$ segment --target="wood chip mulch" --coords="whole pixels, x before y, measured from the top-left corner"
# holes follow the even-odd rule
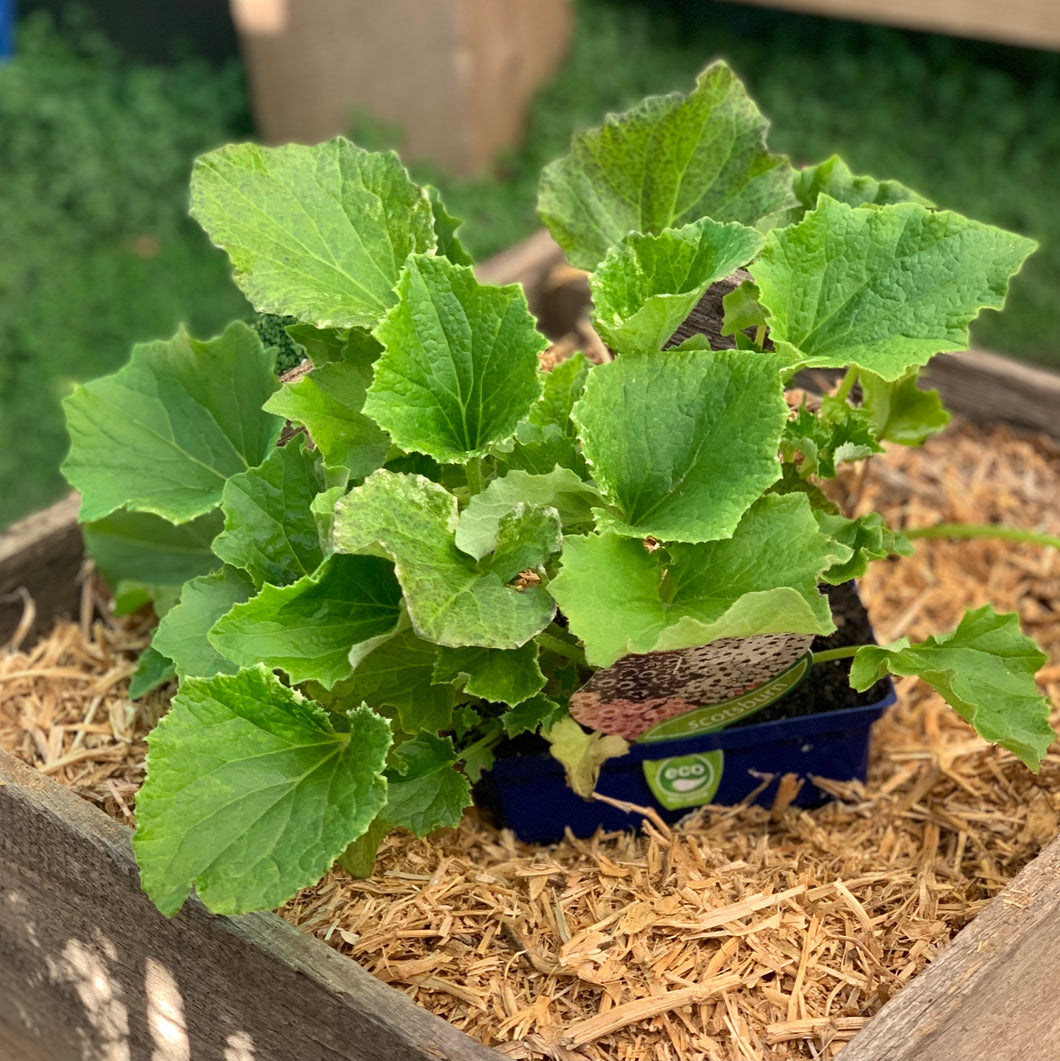
[[[396,835],[385,841],[374,877],[358,882],[338,869],[291,901],[279,914],[353,958],[436,1013],[512,1058],[601,1059],[774,1059],[831,1057],[981,909],[1057,832],[1060,803],[1060,750],[1054,750],[1035,777],[1009,754],[984,744],[930,691],[912,679],[899,682],[899,703],[877,724],[868,782],[828,784],[836,800],[818,809],[710,808],[675,828],[648,821],[642,834],[604,835],[543,848],[523,844],[468,815],[460,829],[422,841]],[[164,695],[133,706],[124,697],[133,657],[149,633],[143,622],[109,619],[88,582],[81,623],[60,623],[47,641],[0,652],[0,744],[131,824],[147,729],[165,707]],[[1045,437],[957,424],[921,450],[897,449],[874,461],[869,475],[846,474],[835,487],[853,512],[874,507],[898,528],[955,520],[1003,523],[1060,534],[1060,445]],[[956,625],[963,607],[984,604],[1019,612],[1024,627],[1049,655],[1042,689],[1060,704],[1060,554],[1031,545],[979,541],[918,541],[915,556],[877,564],[860,586],[881,641],[939,633]]]

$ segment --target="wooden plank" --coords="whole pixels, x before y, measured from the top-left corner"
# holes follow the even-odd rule
[[[982,351],[971,350],[962,353],[936,356],[920,376],[925,386],[937,388],[947,406],[969,419],[978,421],[1004,420],[1014,425],[1045,432],[1060,438],[1060,374]]]
[[[71,494],[53,506],[17,522],[0,535],[0,646],[4,646],[14,634],[22,619],[27,595],[32,598],[37,617],[23,639],[28,644],[46,633],[57,615],[75,613],[79,594],[78,578],[83,556],[81,533],[76,521],[80,500],[78,494]]]
[[[499,151],[516,146],[522,135],[526,111],[535,91],[551,76],[566,52],[573,24],[570,0],[431,0],[387,0],[230,0],[239,35],[258,135],[267,143],[313,143],[350,132],[356,108],[399,130],[401,157],[409,162],[427,160],[457,174],[474,175],[489,166]]]
[[[1059,837],[1031,863],[967,926],[931,965],[889,1001],[841,1052],[842,1061],[997,1061],[1055,1061],[1060,1058],[1060,948],[1060,841]]]
[[[736,0],[743,3],[847,20],[886,24],[918,31],[945,34],[1014,44],[1036,49],[1060,49],[1060,5],[1054,0],[1010,0],[1002,5],[994,0],[881,0]]]
[[[213,916],[193,900],[171,921],[159,914],[140,890],[127,829],[71,791],[0,751],[0,1058],[39,1061],[157,1058],[327,1059],[341,1061],[370,1058],[497,1061],[501,1056],[432,1015],[343,956],[267,912],[233,918]]]

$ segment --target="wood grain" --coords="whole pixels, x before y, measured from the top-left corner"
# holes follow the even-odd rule
[[[0,1031],[0,1060],[45,1061],[72,1059],[119,1061],[123,1058],[266,1059],[464,1059],[495,1061],[501,1056],[453,1028],[322,943],[304,935],[271,913],[218,918],[193,900],[172,921],[161,916],[140,890],[128,830],[76,795],[5,753],[0,751]]]
[[[907,29],[1010,43],[1037,49],[1060,49],[1060,5],[1054,0],[1011,0],[1001,5],[994,0],[883,0],[736,0],[740,2],[778,9],[787,9],[807,14],[898,26]]]
[[[1002,891],[924,972],[899,992],[841,1052],[842,1061],[1025,1061],[1057,1061],[1060,1057],[1060,927],[1060,841],[1059,837]]]

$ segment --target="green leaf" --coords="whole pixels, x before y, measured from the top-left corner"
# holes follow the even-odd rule
[[[656,236],[632,232],[610,250],[590,280],[596,330],[614,350],[621,352],[661,350],[713,282],[723,278],[750,260],[762,246],[762,237],[753,229],[737,223],[721,224],[706,217],[677,229],[665,229]]]
[[[365,832],[388,798],[383,769],[391,741],[389,724],[363,705],[347,712],[338,730],[322,708],[286,687],[261,667],[183,683],[170,711],[148,737],[147,779],[137,798],[138,828],[133,840],[143,888],[165,916],[176,914],[194,884],[201,900],[215,913],[232,914],[279,907],[300,888],[315,883],[352,841]]]
[[[802,455],[798,463],[800,475],[807,477],[814,475],[824,478],[834,478],[837,473],[837,463],[861,460],[883,450],[876,440],[871,419],[865,410],[852,407],[844,401],[824,398],[820,414],[811,413],[804,404],[786,426],[780,449],[786,461],[794,461],[796,452]]]
[[[853,687],[863,692],[888,672],[902,676],[917,675],[940,694],[983,738],[1010,750],[1035,772],[1056,735],[1049,724],[1051,704],[1038,690],[1034,675],[1049,659],[1020,629],[1017,614],[998,614],[988,606],[967,612],[955,631],[911,645],[905,637],[887,646],[866,646],[859,648],[851,669],[850,681]]]
[[[511,437],[540,394],[538,353],[547,345],[527,307],[525,296],[518,284],[499,287],[478,284],[471,269],[441,258],[418,255],[411,257],[398,282],[399,301],[374,332],[385,348],[376,365],[363,410],[403,449],[425,453],[442,462],[464,463],[476,456],[484,456],[494,444]]]
[[[390,759],[397,766],[387,771],[388,789],[388,802],[379,817],[394,827],[403,827],[422,838],[440,828],[454,828],[459,825],[464,809],[471,804],[471,787],[467,778],[456,769],[457,755],[451,740],[426,732],[421,732],[411,739],[404,741],[394,749]]]
[[[64,403],[72,448],[62,469],[68,481],[82,493],[81,521],[97,520],[121,508],[153,513],[179,525],[207,512],[218,504],[225,479],[261,462],[277,440],[283,421],[262,411],[262,404],[279,385],[272,371],[272,356],[246,324],[232,323],[220,337],[204,342],[193,340],[182,330],[170,341],[135,345],[130,362],[116,373],[77,387]]]
[[[260,661],[286,672],[293,684],[314,679],[326,688],[351,675],[353,666],[381,642],[396,632],[401,613],[401,592],[388,561],[376,557],[333,555],[315,572],[281,588],[266,584],[255,597],[235,607],[210,629],[209,640],[216,649],[240,666],[251,666]]]
[[[542,398],[532,406],[526,419],[517,426],[513,449],[502,456],[504,466],[538,474],[546,474],[558,466],[569,468],[583,476],[587,475],[586,465],[578,446],[575,426],[570,418],[573,406],[582,393],[589,370],[589,361],[580,352],[541,375],[544,381]]]
[[[538,663],[538,645],[531,641],[517,649],[508,650],[473,647],[457,648],[440,648],[433,676],[436,683],[448,683],[463,687],[468,694],[493,702],[514,706],[522,703],[543,689],[546,681]]]
[[[912,544],[900,533],[893,531],[884,524],[881,516],[874,512],[852,519],[818,510],[815,514],[823,533],[836,542],[850,549],[852,553],[850,559],[836,564],[822,574],[822,580],[830,584],[836,585],[864,576],[870,562],[892,555],[910,556],[913,552]]]
[[[569,784],[575,793],[586,799],[590,798],[594,789],[602,766],[608,759],[625,755],[629,749],[629,744],[622,736],[596,733],[586,733],[576,721],[568,716],[555,722],[544,734],[550,745],[551,754],[565,767]]]
[[[351,478],[362,478],[382,465],[391,449],[390,437],[362,411],[372,370],[344,363],[330,363],[283,387],[266,405],[267,410],[303,425],[329,465],[348,467]]]
[[[342,360],[342,353],[346,343],[347,329],[317,328],[308,324],[296,323],[287,326],[288,333],[295,342],[305,348],[307,355],[316,367],[338,360]]]
[[[554,613],[554,604],[540,585],[520,590],[505,585],[506,580],[492,570],[480,570],[480,565],[458,549],[454,537],[458,521],[457,499],[443,487],[420,476],[400,475],[381,469],[338,502],[333,535],[338,552],[368,552],[392,558],[414,629],[420,636],[443,646],[458,647],[469,645],[498,648],[517,648],[547,626]],[[543,563],[547,555],[531,558]]]
[[[821,535],[808,500],[803,494],[766,495],[749,510],[730,539],[696,544],[671,544],[649,551],[642,542],[610,533],[566,539],[560,571],[548,586],[569,623],[569,630],[583,640],[589,664],[606,668],[623,655],[695,647],[725,637],[744,637],[768,633],[829,633],[834,629],[827,600],[816,590],[821,572],[850,557],[850,549]]]
[[[427,193],[412,182],[394,153],[371,153],[340,137],[314,146],[292,144],[269,148],[250,143],[229,145],[198,158],[192,172],[191,213],[234,264],[236,282],[257,310],[294,316],[318,327],[372,327],[396,301],[393,288],[409,253],[433,251],[437,243],[431,206]]]
[[[358,663],[351,678],[335,688],[345,700],[362,700],[378,707],[388,706],[397,711],[401,731],[412,734],[422,730],[437,732],[448,729],[452,721],[454,690],[450,684],[434,684],[434,673],[438,652],[437,646],[420,638],[410,629],[405,629],[383,642]]]
[[[543,168],[537,205],[541,217],[574,266],[592,270],[629,231],[653,234],[706,217],[752,225],[792,205],[791,169],[786,158],[767,153],[764,140],[768,124],[727,65],[717,61],[699,75],[695,89],[686,97],[677,93],[649,98],[625,114],[609,116],[603,127],[574,135],[569,155]]]
[[[551,727],[567,714],[567,709],[563,706],[545,695],[538,694],[533,696],[508,710],[500,717],[506,737],[514,737],[525,732],[533,732]]]
[[[437,238],[437,252],[458,265],[474,265],[474,260],[464,248],[456,234],[463,222],[449,213],[442,200],[438,189],[430,185],[424,186],[430,199]]]
[[[237,605],[248,600],[254,594],[254,585],[244,573],[232,567],[226,566],[209,574],[190,580],[184,587],[178,604],[163,617],[153,637],[152,647],[174,662],[176,672],[182,680],[189,676],[206,677],[221,673],[235,673],[239,667],[212,645],[207,636],[214,623]]]
[[[770,335],[779,350],[801,366],[836,367],[855,365],[892,382],[940,352],[967,349],[969,324],[983,307],[1001,308],[1009,279],[1036,245],[1032,240],[944,211],[933,212],[914,202],[855,208],[822,194],[817,207],[797,225],[771,232],[753,269],[762,303],[771,314]]]
[[[529,569],[543,575],[546,559],[561,550],[563,538],[559,516],[554,508],[520,504],[502,516],[498,524],[496,544],[488,569],[504,583],[510,582]]]
[[[213,543],[213,551],[223,561],[245,571],[259,589],[262,584],[285,585],[315,571],[324,558],[316,520],[311,508],[312,500],[325,486],[323,474],[318,466],[319,454],[303,447],[303,440],[299,435],[282,447],[275,447],[262,465],[228,479],[222,494],[222,509],[225,515],[225,529]]]
[[[212,571],[217,567],[217,559],[210,546],[223,525],[220,512],[214,511],[179,526],[153,515],[119,510],[101,520],[86,524],[82,528],[87,553],[117,598],[123,598],[133,586],[154,603],[160,617],[179,600],[182,587],[188,580]]]
[[[174,663],[152,646],[148,646],[139,656],[136,668],[131,677],[128,690],[128,698],[134,702],[177,676]]]
[[[788,414],[776,356],[765,354],[750,356],[738,351],[677,350],[642,356],[626,356],[594,369],[573,415],[599,491],[619,510],[620,520],[609,524],[618,534],[691,542],[712,540],[729,536],[750,504],[781,475],[776,453]]]
[[[854,207],[866,205],[882,205],[911,201],[926,207],[933,207],[932,202],[897,181],[891,180],[879,181],[869,176],[855,176],[843,160],[834,155],[824,162],[797,170],[793,182],[793,190],[800,205],[789,212],[789,223],[796,223],[817,206],[819,195],[823,193],[834,199]]]
[[[920,446],[927,438],[943,429],[951,418],[936,390],[922,391],[917,384],[917,375],[915,371],[896,381],[888,382],[869,372],[863,371],[859,376],[863,397],[863,405],[871,418],[874,432],[881,441],[890,441],[909,446]]]
[[[723,311],[722,335],[735,335],[751,328],[757,329],[766,325],[768,321],[768,315],[759,301],[759,292],[757,287],[752,281],[744,281],[722,299]]]
[[[603,503],[600,494],[568,468],[556,467],[547,474],[532,474],[516,469],[490,482],[482,492],[473,496],[461,515],[455,534],[455,542],[462,551],[479,560],[497,549],[498,531],[502,518],[521,504],[555,509],[566,533],[581,533],[593,527],[593,507]]]

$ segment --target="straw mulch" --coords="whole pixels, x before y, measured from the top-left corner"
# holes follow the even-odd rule
[[[422,841],[399,835],[385,841],[374,877],[359,882],[336,870],[279,911],[440,1015],[513,1058],[831,1058],[886,1000],[919,972],[1058,830],[1060,754],[1051,754],[1036,777],[1009,755],[984,744],[929,691],[908,679],[899,685],[900,702],[878,723],[867,784],[830,784],[837,801],[810,812],[790,807],[709,809],[673,830],[650,820],[641,835],[609,835],[540,849],[524,845],[469,816],[459,830]],[[123,698],[132,656],[147,634],[142,624],[96,618],[89,588],[82,623],[60,624],[47,642],[0,656],[0,743],[128,822],[142,773],[143,734],[165,704],[161,697],[133,707]],[[1045,438],[957,425],[919,450],[897,450],[835,485],[852,510],[877,507],[894,526],[911,526],[947,520],[997,521],[1060,534],[1060,446]],[[955,626],[963,607],[989,603],[1015,611],[1051,658],[1043,675],[1045,691],[1060,703],[1060,559],[1055,550],[982,540],[969,542],[918,541],[915,557],[876,564],[861,586],[881,640],[923,636]]]

